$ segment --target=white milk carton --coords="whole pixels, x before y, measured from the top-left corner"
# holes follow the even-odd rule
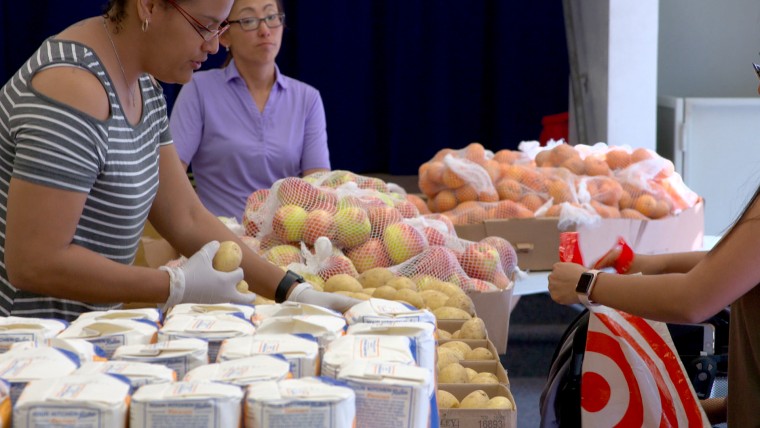
[[[192,428],[196,427],[213,428],[241,427],[241,418],[243,391],[240,387],[213,382],[177,382],[169,384],[154,384],[141,387],[133,394],[130,412],[130,428]]]
[[[255,382],[270,381],[277,381],[291,377],[290,370],[290,365],[283,357],[276,355],[259,355],[201,366],[189,371],[182,380],[187,381],[211,381],[225,383],[243,387]]]
[[[106,354],[107,358],[111,358],[114,351],[120,346],[126,345],[155,343],[158,326],[155,322],[145,319],[85,319],[73,322],[68,328],[59,334],[58,338],[71,339],[84,339],[100,347]]]
[[[15,404],[17,399],[27,384],[32,381],[59,377],[71,374],[81,365],[77,356],[65,350],[49,347],[13,350],[0,355],[0,378],[7,380],[10,384],[11,401]]]
[[[257,334],[307,334],[313,336],[317,339],[320,349],[320,356],[327,345],[337,338],[345,334],[346,322],[344,318],[340,317],[320,315],[304,315],[302,316],[268,318],[260,322],[257,328]]]
[[[65,350],[75,354],[82,363],[90,361],[103,361],[107,360],[107,355],[101,348],[94,344],[83,339],[64,339],[56,337],[56,338],[47,339],[40,341],[19,342],[14,344],[10,350],[17,350],[44,347],[51,347]]]
[[[244,318],[251,320],[255,312],[255,307],[252,305],[226,303],[210,304],[185,303],[176,305],[167,313],[167,318],[172,316],[181,314],[202,315],[210,315],[231,314],[238,313],[242,314]]]
[[[162,341],[156,343],[143,345],[127,345],[117,348],[113,355],[111,360],[121,360],[125,361],[149,363],[163,365],[175,371],[178,379],[182,379],[188,371],[200,366],[209,364],[208,351],[208,342],[202,339],[190,338]]]
[[[134,309],[118,309],[103,311],[95,311],[85,312],[79,315],[75,321],[76,322],[86,320],[108,320],[129,319],[133,320],[140,319],[148,320],[156,324],[160,324],[162,321],[162,311],[157,308],[136,308]]]
[[[425,368],[403,364],[368,361],[352,361],[343,367],[337,376],[338,380],[344,381],[356,393],[357,426],[364,428],[392,427],[401,428],[426,428],[430,426],[437,426],[437,408],[431,409],[431,404],[434,400],[435,383],[431,371]],[[435,416],[431,410],[436,410]],[[431,425],[431,420],[436,421]]]
[[[117,361],[104,361],[102,362],[88,362],[83,364],[72,374],[77,375],[88,375],[100,373],[120,375],[129,381],[131,388],[138,388],[144,385],[158,383],[169,383],[177,380],[176,373],[171,369],[161,365],[139,362]]]
[[[129,384],[116,376],[99,373],[88,375],[72,375],[30,382],[15,404],[13,411],[14,427],[60,427],[85,428],[111,428],[126,427],[129,408],[130,390]]]
[[[290,379],[277,382],[272,381],[253,384],[247,387],[245,403],[245,428],[285,427],[334,428],[355,427],[355,393],[341,382],[325,378],[308,377],[299,379]]]
[[[345,317],[349,325],[359,323],[377,323],[391,320],[413,322],[427,322],[436,325],[436,319],[432,312],[422,309],[418,309],[408,304],[400,302],[374,298],[371,298],[353,306],[345,313]]]
[[[336,378],[341,368],[352,361],[367,361],[390,362],[415,365],[416,361],[409,338],[400,336],[359,335],[355,336],[346,335],[333,341],[327,348],[322,359],[321,376]]]
[[[0,317],[0,353],[7,352],[13,344],[20,342],[35,341],[39,341],[52,338],[56,336],[66,328],[69,324],[63,320],[36,318],[27,318],[12,316],[7,317]]]
[[[230,338],[254,334],[255,328],[251,322],[239,313],[231,314],[225,313],[223,314],[198,315],[190,314],[179,314],[168,317],[159,332],[159,341],[173,340],[187,338],[198,338],[206,340],[209,344],[208,349],[209,361],[216,361],[217,353],[222,341]]]
[[[434,371],[436,367],[436,346],[435,331],[436,327],[432,324],[425,322],[390,321],[386,322],[369,324],[365,323],[354,324],[350,326],[347,331],[347,335],[374,335],[403,336],[411,338],[417,365]]]
[[[342,318],[342,314],[327,308],[308,304],[287,301],[279,304],[257,305],[255,313],[252,319],[256,326],[263,321],[270,318],[281,317],[310,316],[330,316]]]
[[[289,362],[291,375],[296,378],[318,375],[319,359],[319,346],[315,337],[308,335],[273,334],[261,334],[257,332],[255,335],[228,339],[223,342],[217,357],[217,361],[221,362],[259,355],[270,355],[274,354],[282,356]]]

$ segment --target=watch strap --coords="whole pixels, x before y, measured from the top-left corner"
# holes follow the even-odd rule
[[[288,270],[278,285],[275,291],[275,303],[281,303],[286,300],[287,294],[290,289],[294,283],[302,283],[306,280],[300,275],[290,270]]]

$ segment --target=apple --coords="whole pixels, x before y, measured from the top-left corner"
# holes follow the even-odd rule
[[[298,177],[289,177],[276,181],[272,187],[276,193],[278,201],[283,205],[298,205],[302,206],[318,199],[320,193],[319,189],[310,183]]]
[[[376,267],[391,267],[391,260],[381,240],[377,238],[372,238],[364,243],[352,248],[347,251],[346,255],[352,262],[359,274]]]
[[[489,236],[482,239],[480,242],[491,245],[497,249],[500,257],[502,270],[505,274],[510,275],[517,270],[517,256],[516,251],[509,241],[501,237],[495,236]]]
[[[388,226],[383,233],[383,242],[394,265],[399,264],[422,252],[426,247],[426,240],[422,232],[421,232],[411,225],[406,223],[395,223]]]
[[[371,233],[372,237],[380,238],[387,226],[391,224],[401,222],[403,218],[400,212],[396,208],[383,204],[379,205],[374,205],[367,208],[367,212],[372,229]]]
[[[443,214],[437,213],[428,214],[423,216],[426,220],[440,221],[445,224],[447,230],[449,235],[456,235],[456,230],[453,223],[449,217]]]
[[[382,180],[378,178],[374,177],[361,176],[356,179],[359,188],[364,189],[370,189],[375,190],[379,192],[388,193],[388,187],[386,183]]]
[[[278,245],[282,245],[287,243],[282,240],[274,233],[269,233],[259,238],[260,242],[259,247],[261,252],[264,252]]]
[[[313,245],[320,236],[324,236],[333,241],[335,238],[335,223],[332,214],[326,210],[318,209],[308,213],[305,221],[303,235],[303,241],[309,245]]]
[[[337,242],[344,248],[352,248],[368,240],[370,237],[372,229],[369,218],[365,210],[356,206],[346,206],[339,209],[334,218],[336,232],[335,236]]]
[[[285,267],[292,263],[302,263],[303,260],[300,249],[292,245],[286,244],[275,246],[266,251],[263,256],[265,259],[278,266]]]
[[[266,201],[270,193],[270,189],[259,189],[250,194],[247,199],[246,204],[245,210],[246,212],[250,211],[254,212],[259,210],[259,209]]]
[[[405,218],[414,218],[419,216],[420,214],[415,205],[405,199],[403,200],[399,200],[395,201],[395,207],[400,211],[401,215]]]
[[[350,259],[345,256],[339,255],[330,255],[324,262],[319,270],[318,274],[325,281],[335,274],[347,274],[354,277],[358,276],[358,272]]]
[[[321,181],[322,186],[333,188],[337,188],[346,183],[354,180],[354,174],[348,171],[340,170],[335,170],[326,175]]]
[[[279,207],[273,216],[272,225],[273,232],[285,242],[299,242],[303,240],[305,222],[308,214],[307,211],[298,205],[289,204]]]
[[[428,245],[433,246],[444,246],[446,243],[446,236],[441,232],[437,229],[431,226],[424,226],[423,230],[427,239]]]
[[[491,280],[497,270],[501,270],[501,261],[498,250],[494,246],[481,242],[473,242],[467,246],[459,258],[461,265],[464,270],[470,277],[485,280]]]
[[[259,212],[246,209],[243,215],[242,224],[245,231],[245,235],[252,237],[256,237],[259,233],[264,220],[263,216]]]

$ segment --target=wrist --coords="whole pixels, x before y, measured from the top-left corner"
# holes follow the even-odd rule
[[[597,306],[598,304],[591,297],[597,283],[599,277],[602,272],[598,270],[591,270],[581,274],[575,290],[581,303],[585,306]]]
[[[275,303],[281,303],[289,299],[293,289],[294,289],[293,284],[300,284],[305,282],[305,279],[300,275],[290,270],[288,270],[277,286],[275,293]]]
[[[165,266],[162,266],[157,269],[167,272],[169,278],[168,295],[164,305],[164,311],[179,303],[183,300],[185,288],[185,284],[184,275],[181,269],[177,269]]]

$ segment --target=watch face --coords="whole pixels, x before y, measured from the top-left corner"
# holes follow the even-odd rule
[[[584,272],[579,279],[578,283],[576,287],[576,292],[579,293],[587,294],[589,288],[592,283],[595,276],[594,273]]]

